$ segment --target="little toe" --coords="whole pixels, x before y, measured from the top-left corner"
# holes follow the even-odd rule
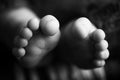
[[[92,34],[92,39],[98,42],[105,39],[105,32],[101,29],[96,29]]]
[[[32,30],[34,30],[32,31],[38,30],[40,22],[40,20],[36,18],[34,18],[29,21],[27,26]]]
[[[19,59],[24,56],[26,51],[25,50],[24,48],[13,48],[13,55],[15,56]]]
[[[96,66],[101,67],[103,67],[105,65],[105,61],[103,60],[97,60],[94,62]]]
[[[95,48],[98,50],[104,50],[108,48],[108,42],[105,40],[101,40],[101,41],[95,44]]]
[[[24,28],[20,33],[21,37],[22,37],[28,40],[32,37],[33,33],[32,32],[29,28]]]
[[[107,59],[109,57],[109,53],[108,49],[101,51],[96,55],[98,59],[103,60]]]
[[[55,17],[51,15],[48,15],[42,18],[40,23],[40,27],[43,33],[44,34],[50,36],[54,35],[55,34],[59,31],[59,23],[57,19]]]

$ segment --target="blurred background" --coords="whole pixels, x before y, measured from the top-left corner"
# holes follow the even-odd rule
[[[40,17],[41,17],[47,14],[51,14],[58,18],[61,24],[61,26],[65,25],[66,23],[74,19],[84,16],[90,19],[97,28],[100,28],[104,30],[106,34],[106,40],[108,41],[109,45],[110,55],[109,59],[108,59],[105,67],[105,71],[107,79],[108,80],[119,80],[120,78],[120,1],[118,0],[38,0],[27,0],[32,6],[36,13],[40,15]],[[0,60],[0,76],[2,79],[3,80],[13,80],[14,75],[12,74],[13,72],[15,59],[14,58],[11,54],[11,49],[9,49],[6,45],[1,42],[0,45],[0,55],[1,53]],[[13,4],[12,1],[25,1],[23,0],[12,0],[6,1],[8,0],[3,1],[1,0],[0,4],[3,5],[2,3],[4,3],[9,6]],[[39,1],[42,4],[40,5],[39,6]],[[85,80],[90,80],[88,79],[82,79]],[[77,80],[81,80],[79,79],[74,79]],[[36,8],[39,7],[39,9]],[[100,80],[102,79],[97,79]],[[6,55],[7,54],[9,55]]]

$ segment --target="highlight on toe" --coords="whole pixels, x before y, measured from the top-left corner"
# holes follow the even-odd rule
[[[103,60],[97,60],[94,62],[96,66],[101,67],[105,65],[105,61]]]
[[[40,22],[40,27],[42,31],[45,35],[47,35],[51,36],[55,34],[59,31],[59,22],[55,17],[51,15],[46,15],[48,16],[43,17]]]
[[[32,32],[29,28],[25,28],[20,32],[20,36],[28,40],[32,37],[33,33]]]
[[[74,28],[73,26],[72,29],[73,33],[77,33],[82,39],[86,39],[84,38],[88,37],[88,33],[89,35],[88,30],[91,30],[87,28],[90,28],[88,26],[92,25],[91,24],[89,20],[87,18],[83,17],[78,19],[73,23]],[[83,28],[83,26],[84,26],[84,27]]]
[[[14,46],[19,47],[24,47],[28,45],[28,40],[24,38],[22,38],[19,36],[17,36],[14,40]]]
[[[83,39],[88,38],[91,33],[96,30],[95,26],[91,23],[89,19],[85,17],[82,17],[74,21],[72,25],[72,29],[73,33],[78,33],[75,35],[79,35],[81,39]]]
[[[96,41],[100,41],[105,39],[105,34],[103,30],[101,29],[96,29],[92,34],[94,40]]]
[[[34,18],[29,21],[27,26],[29,26],[27,27],[34,31],[39,29],[40,21],[40,19]]]
[[[101,41],[95,44],[96,49],[99,50],[104,50],[108,48],[108,42],[105,40],[101,40]]]
[[[12,50],[14,56],[15,56],[19,59],[24,56],[26,52],[24,48],[13,48],[13,52]]]
[[[108,58],[109,56],[109,52],[107,48],[106,50],[100,51],[97,56],[98,59],[104,60]]]

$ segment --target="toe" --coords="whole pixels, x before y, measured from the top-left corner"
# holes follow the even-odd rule
[[[41,19],[40,25],[42,25],[40,27],[42,31],[45,35],[47,35],[51,36],[55,34],[59,31],[59,23],[57,19],[53,16],[49,15],[46,16]]]
[[[98,50],[104,50],[108,48],[108,42],[105,40],[101,40],[101,41],[95,44],[95,48]]]
[[[103,60],[97,60],[94,62],[96,66],[101,67],[105,65],[105,61]]]
[[[21,37],[22,37],[28,40],[32,37],[33,33],[32,32],[29,28],[24,28],[20,33]]]
[[[104,39],[105,38],[105,34],[103,30],[99,29],[95,30],[92,34],[92,39],[96,41],[100,41]]]
[[[23,38],[19,40],[19,46],[22,47],[26,47],[28,44],[28,40]]]
[[[31,19],[28,23],[28,26],[31,30],[36,31],[34,30],[38,30],[39,26],[40,20],[36,18]]]
[[[80,39],[84,39],[90,36],[88,35],[96,29],[93,25],[87,18],[83,17],[81,18],[80,18],[73,22],[72,32],[73,31],[72,33],[74,33],[72,34],[77,33],[75,35],[80,37]]]
[[[17,47],[24,47],[28,45],[28,40],[27,39],[21,38],[19,37],[20,36],[16,37],[14,41],[14,45]]]
[[[20,58],[24,56],[25,54],[25,49],[23,48],[13,48],[13,55],[17,57],[18,58]]]
[[[104,60],[108,58],[109,56],[109,52],[107,48],[106,50],[102,51],[99,52],[97,56],[98,59]]]

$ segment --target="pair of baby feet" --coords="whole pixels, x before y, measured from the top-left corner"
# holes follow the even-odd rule
[[[70,22],[70,25],[66,27],[62,34],[65,37],[61,37],[61,33],[59,29],[59,23],[57,19],[54,16],[48,15],[44,17],[41,20],[36,18],[29,20],[26,27],[23,28],[15,38],[14,41],[15,46],[13,49],[13,54],[24,64],[28,67],[33,67],[39,64],[42,64],[42,60],[44,59],[46,55],[50,54],[50,51],[54,49],[57,45],[58,43],[62,43],[59,41],[62,41],[67,42],[64,44],[68,44],[65,47],[63,43],[62,46],[67,48],[63,49],[60,50],[67,54],[62,54],[60,55],[64,60],[72,62],[80,66],[89,66],[87,65],[104,66],[105,64],[105,59],[107,59],[109,55],[108,47],[108,43],[107,42],[104,38],[105,38],[105,34],[103,30],[99,29],[96,29],[90,22],[87,18],[80,18],[72,22],[72,25]],[[60,38],[65,38],[65,41],[64,40],[60,40]],[[90,64],[90,60],[92,62],[94,62],[94,64]],[[90,48],[93,47],[94,49]]]

